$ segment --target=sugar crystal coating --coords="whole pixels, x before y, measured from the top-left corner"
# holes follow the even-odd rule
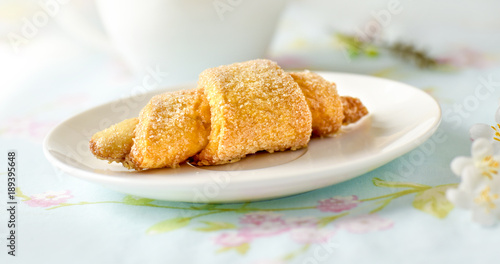
[[[296,82],[274,62],[267,60],[254,60],[245,62],[222,66],[205,70],[200,75],[198,86],[205,91],[211,108],[211,129],[208,145],[193,159],[200,165],[211,165],[222,164],[236,161],[252,153],[263,150],[271,152],[302,148],[307,145],[311,134],[311,114],[304,96]]]
[[[329,82],[319,75],[315,73],[307,71],[302,72],[295,72],[289,73],[298,84],[304,94],[310,110],[312,114],[312,133],[316,136],[328,136],[333,134],[339,130],[342,125],[342,120],[344,119],[343,106],[337,91],[335,83]]]
[[[368,114],[368,110],[367,109],[363,104],[360,99],[354,97],[348,96],[342,96],[341,99],[343,106],[344,110],[344,114],[343,125],[347,125],[356,122],[363,117]]]
[[[130,118],[132,119],[127,119],[93,135],[89,143],[91,152],[100,159],[107,160],[110,162],[114,161],[119,162],[123,161],[130,151],[133,144],[133,139],[135,127],[139,122],[137,118]]]
[[[152,98],[148,104],[144,107],[140,114],[139,121],[135,131],[134,143],[130,153],[124,162],[124,166],[136,169],[172,167],[177,167],[179,164],[203,149],[208,142],[208,136],[210,129],[210,109],[204,95],[202,90],[184,90],[182,91],[170,92],[158,95]]]

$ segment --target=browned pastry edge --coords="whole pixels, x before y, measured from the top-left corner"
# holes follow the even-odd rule
[[[138,170],[169,167],[175,168],[190,157],[196,154],[204,148],[208,142],[208,136],[210,129],[210,109],[203,90],[199,89],[194,89],[190,90],[181,90],[162,94],[154,96],[142,110],[139,117],[139,122],[135,129],[134,142],[130,152],[122,163],[126,167]]]
[[[298,84],[306,99],[307,103],[312,115],[312,135],[316,137],[330,136],[336,133],[342,125],[342,122],[344,118],[343,109],[343,105],[341,101],[336,88],[336,84],[325,79],[317,73],[306,71],[300,72],[291,72],[289,73]]]
[[[89,142],[89,147],[92,153],[99,159],[111,162],[122,162],[128,154],[133,144],[133,139],[135,127],[138,122],[138,118],[131,118],[122,121],[94,134]]]
[[[344,108],[344,114],[343,125],[347,125],[356,122],[364,116],[368,114],[368,110],[367,109],[363,104],[360,99],[354,97],[348,96],[341,96],[341,100]]]

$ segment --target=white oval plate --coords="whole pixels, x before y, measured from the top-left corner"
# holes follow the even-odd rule
[[[196,167],[184,164],[179,169],[159,169],[140,172],[130,171],[115,163],[111,164],[94,157],[89,150],[88,141],[94,133],[126,118],[137,116],[142,108],[152,96],[163,91],[155,91],[133,96],[96,107],[73,117],[58,125],[46,138],[44,144],[44,152],[49,161],[67,173],[85,180],[97,183],[117,191],[143,197],[162,200],[192,202],[239,202],[280,197],[309,191],[345,181],[381,166],[413,149],[430,137],[437,128],[441,119],[441,112],[438,103],[430,96],[421,90],[399,82],[373,77],[342,73],[322,72],[324,78],[336,82],[340,94],[359,97],[371,113],[355,124],[343,128],[341,133],[333,138],[312,139],[306,149],[276,153],[259,153],[232,164],[218,166]],[[174,87],[174,89],[182,89],[195,88],[195,83]]]

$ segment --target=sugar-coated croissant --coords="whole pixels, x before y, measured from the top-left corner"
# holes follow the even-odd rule
[[[312,134],[316,136],[326,136],[334,134],[343,125],[355,122],[368,113],[359,99],[350,97],[339,97],[335,84],[310,71],[286,73],[274,62],[267,60],[255,60],[205,70],[201,73],[197,89],[165,93],[154,97],[141,112],[139,117],[126,120],[95,134],[90,141],[91,150],[96,157],[110,161],[122,162],[125,167],[138,170],[168,167],[176,167],[190,157],[196,165],[215,165],[234,162],[250,154],[263,150],[271,152],[302,148],[306,146]]]

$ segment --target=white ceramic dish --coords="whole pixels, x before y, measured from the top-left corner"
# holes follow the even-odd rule
[[[305,192],[338,183],[356,177],[385,164],[416,147],[430,137],[436,129],[441,119],[440,107],[434,99],[423,91],[402,83],[373,77],[341,73],[321,72],[322,76],[337,83],[340,94],[359,97],[371,113],[355,124],[344,128],[340,134],[333,138],[312,139],[306,149],[276,153],[261,153],[252,155],[241,161],[228,165],[205,167],[193,167],[186,163],[177,169],[160,169],[141,172],[128,171],[119,164],[111,164],[95,158],[88,149],[88,141],[94,133],[126,118],[137,116],[140,110],[152,96],[162,91],[155,91],[102,105],[89,110],[67,120],[56,127],[46,138],[44,144],[44,152],[49,161],[67,173],[82,179],[100,184],[116,191],[149,198],[163,200],[193,202],[235,202],[274,198]],[[194,88],[195,83],[174,87],[178,89]]]

